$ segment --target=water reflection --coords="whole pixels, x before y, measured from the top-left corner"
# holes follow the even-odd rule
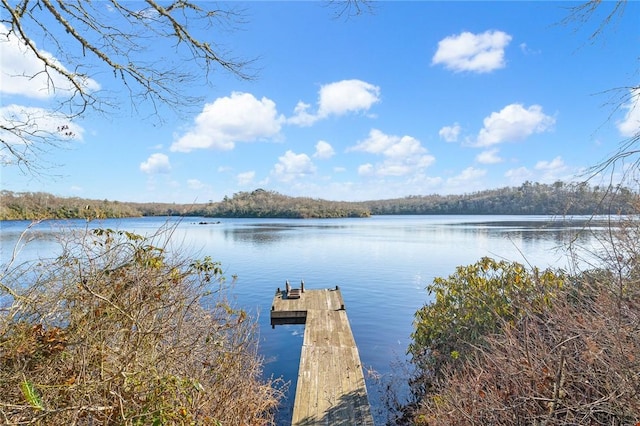
[[[267,223],[262,222],[252,223],[254,222],[244,223],[239,226],[225,227],[223,233],[224,237],[239,242],[248,242],[258,244],[270,244],[279,242],[285,239],[297,239],[306,238],[306,234],[320,232],[326,233],[336,230],[342,230],[348,227],[344,225],[338,225],[329,221],[323,221],[291,220],[284,222],[278,219],[267,220]]]
[[[258,244],[268,244],[278,242],[287,236],[283,234],[287,229],[280,227],[268,227],[260,229],[251,227],[253,228],[226,228],[223,232],[225,239],[230,239],[237,242],[246,242]]]

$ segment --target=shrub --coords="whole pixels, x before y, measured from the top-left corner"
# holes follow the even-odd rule
[[[601,425],[637,425],[640,420],[640,290],[627,290],[621,300],[609,281],[588,283],[588,291],[575,292],[571,289],[560,290],[553,302],[541,315],[525,303],[518,307],[525,314],[516,322],[505,327],[502,332],[486,338],[487,346],[477,349],[460,368],[448,370],[439,390],[423,399],[415,415],[415,424],[444,425],[484,425],[488,424],[555,425],[578,424]]]
[[[6,424],[215,424],[271,424],[282,390],[279,380],[262,380],[262,361],[256,351],[256,326],[244,313],[229,304],[226,296],[228,287],[219,264],[208,258],[196,261],[188,261],[170,254],[164,232],[147,238],[129,232],[97,229],[67,240],[58,258],[6,271],[2,287],[11,298],[0,319],[0,420]],[[34,281],[21,287],[14,283],[28,276]]]
[[[520,264],[514,262],[498,261],[485,257],[473,265],[457,267],[455,273],[447,278],[436,278],[427,288],[429,294],[435,295],[435,300],[419,309],[415,314],[414,329],[409,350],[418,375],[413,383],[414,393],[419,396],[430,390],[443,375],[444,370],[460,364],[477,347],[483,345],[487,336],[497,332],[506,323],[516,321],[521,314],[515,300],[529,300],[538,310],[550,303],[553,296],[563,284],[562,277],[549,270],[541,271],[536,268],[530,271]]]

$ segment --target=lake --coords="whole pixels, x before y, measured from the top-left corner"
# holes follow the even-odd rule
[[[355,339],[361,356],[376,423],[382,423],[381,405],[374,375],[380,375],[386,379],[397,372],[396,362],[405,360],[415,311],[430,300],[425,288],[435,277],[452,275],[456,266],[474,263],[484,256],[526,263],[540,267],[567,267],[568,259],[564,248],[571,240],[586,248],[597,244],[592,234],[581,235],[585,218],[566,219],[546,216],[375,216],[370,218],[312,220],[280,219],[226,219],[184,218],[177,227],[173,239],[176,249],[187,255],[208,256],[222,263],[227,276],[238,275],[233,290],[237,306],[258,317],[260,332],[260,350],[266,361],[264,374],[280,376],[291,382],[289,397],[284,401],[280,416],[281,424],[287,424],[291,414],[304,326],[270,326],[269,312],[274,292],[288,280],[296,287],[302,279],[308,289],[340,286]],[[133,218],[92,221],[49,221],[38,224],[27,234],[33,239],[18,254],[20,260],[51,256],[58,248],[55,237],[61,228],[95,227],[118,229],[150,234],[167,222],[175,222],[178,218]],[[10,258],[15,242],[29,223],[25,221],[0,221],[0,259],[3,264]]]

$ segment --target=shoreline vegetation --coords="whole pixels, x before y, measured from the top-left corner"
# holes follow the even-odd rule
[[[221,264],[208,257],[191,259],[169,249],[172,227],[164,227],[151,236],[107,229],[82,230],[61,236],[62,253],[58,257],[5,265],[0,270],[0,297],[3,303],[0,319],[0,418],[3,424],[66,425],[70,424],[121,425],[273,425],[275,413],[288,385],[278,378],[263,377],[264,359],[258,354],[257,321],[234,305],[230,295],[234,284],[224,274]]]
[[[0,220],[20,220],[118,218],[152,216],[172,216],[230,218],[325,218],[368,217],[372,215],[421,215],[444,214],[513,215],[561,215],[634,214],[640,194],[622,186],[592,186],[587,183],[566,183],[558,181],[552,184],[545,184],[526,182],[518,187],[506,187],[458,195],[419,195],[393,199],[365,201],[332,201],[307,197],[293,197],[262,189],[257,189],[251,192],[238,192],[217,202],[185,204],[152,202],[144,203],[88,199],[76,197],[61,197],[41,192],[28,192],[16,193],[6,190],[0,191]]]

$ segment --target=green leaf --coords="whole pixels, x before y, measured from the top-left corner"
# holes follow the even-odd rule
[[[25,378],[20,385],[23,395],[28,403],[34,408],[41,410],[45,409],[44,408],[40,397],[37,393],[33,384]]]

